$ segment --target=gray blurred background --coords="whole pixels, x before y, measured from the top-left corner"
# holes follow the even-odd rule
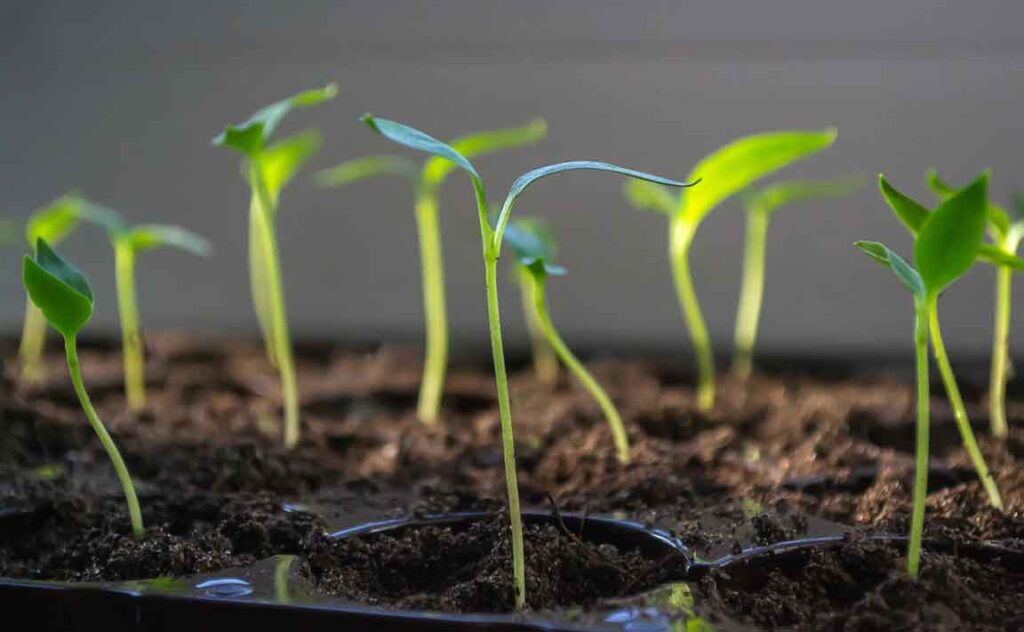
[[[993,193],[1002,202],[1024,181],[1020,119],[1024,81],[1024,4],[1007,0],[825,3],[815,0],[698,3],[594,0],[437,1],[55,2],[6,0],[0,7],[0,176],[3,214],[18,219],[70,188],[122,211],[134,221],[177,222],[213,240],[216,254],[209,262],[166,250],[144,255],[139,266],[141,312],[146,329],[189,329],[238,335],[255,335],[246,274],[246,191],[235,156],[208,143],[225,123],[241,121],[258,107],[297,91],[336,80],[341,94],[330,105],[291,116],[284,131],[319,126],[327,142],[314,164],[285,191],[278,221],[292,328],[299,338],[418,341],[421,329],[419,270],[410,188],[402,181],[379,180],[340,190],[318,190],[311,181],[313,170],[361,155],[394,149],[356,122],[364,110],[405,121],[443,138],[546,116],[551,132],[544,143],[477,161],[494,197],[500,197],[518,174],[537,165],[569,159],[600,159],[681,178],[703,154],[739,135],[774,128],[839,126],[839,142],[822,157],[786,170],[785,177],[886,172],[899,187],[928,200],[923,171],[933,165],[959,184],[986,166],[994,168]],[[893,278],[854,250],[852,240],[882,239],[909,257],[910,240],[870,185],[849,199],[800,205],[779,213],[769,235],[767,291],[760,348],[773,353],[910,352],[911,300]],[[629,209],[618,177],[579,172],[543,181],[523,196],[516,213],[547,216],[562,243],[562,261],[572,274],[549,284],[553,317],[570,343],[593,348],[683,350],[689,346],[669,277],[664,217]],[[468,182],[456,174],[444,189],[442,213],[449,302],[456,349],[476,346],[487,338],[477,219]],[[730,346],[740,272],[743,214],[735,200],[712,212],[698,235],[692,256],[695,280],[719,352]],[[992,268],[979,266],[949,291],[940,309],[952,353],[985,353],[991,332]],[[114,331],[116,324],[111,250],[97,230],[84,228],[63,249],[92,276],[99,308],[91,332]],[[7,333],[18,329],[23,308],[19,261],[23,245],[2,250],[0,322]],[[505,284],[503,314],[512,344],[524,340],[515,287]],[[1024,306],[1024,287],[1018,286],[1017,312]]]

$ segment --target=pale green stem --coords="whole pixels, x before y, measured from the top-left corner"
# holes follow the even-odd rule
[[[265,239],[262,234],[265,226],[260,209],[259,197],[254,189],[251,198],[249,212],[248,251],[251,292],[254,308],[263,339],[268,361],[277,368],[276,347],[271,319],[266,281],[266,256],[263,250]]]
[[[680,305],[689,328],[693,347],[696,355],[698,368],[697,402],[699,410],[708,411],[713,407],[715,396],[715,374],[713,353],[708,332],[694,288],[689,266],[688,255],[695,228],[678,212],[670,219],[670,259]]]
[[[449,350],[443,263],[436,196],[430,192],[420,192],[417,197],[415,210],[420,246],[424,309],[426,329],[426,346],[423,373],[417,409],[419,420],[431,425],[437,421],[446,375]]]
[[[292,346],[288,325],[277,241],[274,226],[273,202],[259,173],[257,166],[253,165],[250,170],[251,185],[256,192],[260,209],[262,246],[265,257],[265,277],[270,321],[282,385],[284,405],[284,443],[287,448],[295,447],[299,439],[299,408],[297,383]]]
[[[291,599],[289,587],[289,577],[291,568],[296,558],[294,555],[279,555],[275,561],[274,576],[274,582],[275,598],[278,603],[288,604],[291,603]]]
[[[745,249],[742,282],[735,329],[735,347],[732,372],[736,378],[743,380],[748,379],[752,371],[752,361],[763,298],[765,273],[766,239],[770,216],[769,212],[759,207],[750,207],[747,212]]]
[[[1006,386],[1009,368],[1009,342],[1012,282],[1013,270],[1008,266],[999,266],[997,270],[993,344],[991,362],[989,401],[991,432],[995,437],[1005,437],[1008,431],[1008,427],[1005,408]],[[1015,227],[1003,240],[1002,249],[1009,254],[1015,254],[1022,236]]]
[[[144,408],[146,400],[144,366],[144,350],[138,316],[134,270],[135,252],[131,244],[124,240],[115,240],[115,274],[119,315],[122,337],[122,350],[124,370],[124,380],[126,399],[129,410],[137,412]]]
[[[931,297],[928,302],[929,326],[934,354],[944,385],[962,440],[972,463],[987,494],[991,505],[998,509],[1003,509],[1003,504],[999,490],[979,448],[969,421],[964,404],[949,361],[942,338],[937,315],[936,297]]]
[[[625,464],[630,461],[630,452],[627,434],[622,420],[613,402],[606,392],[571,351],[557,332],[550,318],[546,303],[544,280],[534,277],[534,303],[541,328],[555,352],[561,360],[597,401],[606,418],[612,433],[619,462]]]
[[[558,375],[558,359],[553,349],[544,336],[534,302],[535,288],[535,282],[532,274],[522,266],[516,266],[519,282],[525,322],[530,336],[532,349],[534,372],[539,382],[548,386],[552,386],[557,383]]]
[[[132,529],[135,536],[140,538],[143,534],[144,528],[139,504],[134,486],[127,468],[117,447],[97,414],[85,389],[82,379],[77,353],[76,336],[66,336],[65,341],[65,350],[70,374],[76,394],[92,428],[98,437],[112,463],[123,490],[128,506]]]
[[[917,398],[917,418],[915,460],[915,472],[911,521],[907,557],[907,570],[909,575],[916,578],[919,568],[927,492],[929,451],[929,406],[930,402],[928,352],[928,308],[925,300],[918,298],[915,302],[915,355]]]
[[[22,333],[19,349],[20,374],[22,379],[29,383],[38,383],[45,377],[46,371],[43,361],[48,323],[42,312],[30,300],[26,300],[26,307]]]

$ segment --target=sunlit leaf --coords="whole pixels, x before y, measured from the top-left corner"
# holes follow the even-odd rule
[[[492,130],[467,135],[450,141],[449,145],[457,152],[468,159],[488,153],[527,145],[543,139],[547,132],[547,124],[543,119],[538,118],[521,127]],[[455,166],[450,160],[435,156],[426,161],[423,174],[424,181],[432,186],[439,186]]]
[[[28,256],[24,257],[23,281],[32,302],[39,308],[50,323],[64,336],[74,336],[91,317],[93,306],[93,298],[91,289],[85,276],[76,268],[51,249],[44,239],[37,240],[34,258]]]
[[[331,168],[319,171],[315,177],[317,184],[323,187],[341,187],[368,178],[392,175],[405,177],[417,182],[419,178],[419,167],[411,160],[403,156],[381,155],[359,158],[343,162]]]
[[[223,132],[213,139],[213,144],[231,148],[253,157],[262,151],[266,142],[286,115],[293,110],[313,106],[334,98],[338,92],[335,84],[330,84],[322,88],[305,91],[262,108],[245,121],[236,125],[228,125]]]
[[[272,209],[276,212],[276,203],[283,188],[294,176],[303,165],[314,155],[321,145],[321,136],[316,130],[306,130],[282,140],[265,149],[254,159],[259,166],[263,183],[274,204]]]
[[[863,184],[863,179],[858,176],[829,179],[816,179],[781,181],[772,183],[757,191],[745,195],[745,201],[749,208],[756,208],[765,212],[772,212],[784,206],[800,201],[815,199],[843,197],[852,193],[860,188]]]
[[[78,211],[81,205],[81,199],[73,194],[69,194],[61,197],[44,207],[34,212],[26,223],[26,236],[30,247],[34,247],[38,240],[42,239],[51,244],[59,243],[72,231],[78,226],[80,219]]]
[[[898,190],[888,182],[884,175],[880,174],[878,179],[880,192],[898,218],[908,229],[913,235],[917,234],[929,218],[930,212],[926,207]]]
[[[914,263],[929,292],[936,295],[967,271],[977,258],[987,222],[987,175],[984,175],[943,202],[931,215],[917,235],[914,248]]]
[[[988,220],[991,226],[994,239],[998,242],[1002,242],[1010,231],[1011,223],[1010,214],[1002,207],[989,201],[988,210]],[[926,172],[926,183],[941,202],[957,192],[956,188],[941,178],[936,169],[932,168]]]
[[[200,256],[207,256],[211,250],[210,243],[203,237],[193,232],[178,226],[155,224],[146,224],[133,227],[128,236],[135,251],[141,251],[159,247],[171,247]]]
[[[941,178],[935,168],[930,168],[926,173],[926,183],[930,190],[941,200],[950,197],[956,193],[957,189]]]
[[[854,244],[864,253],[894,273],[904,286],[912,292],[916,297],[921,298],[925,297],[925,287],[922,279],[918,272],[896,253],[880,242],[866,241],[859,241]]]
[[[628,179],[624,185],[624,191],[627,199],[634,208],[658,212],[670,215],[676,212],[678,205],[678,196],[664,186],[636,179]]]

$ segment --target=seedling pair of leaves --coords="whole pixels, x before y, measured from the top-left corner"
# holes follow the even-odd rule
[[[994,317],[994,329],[990,371],[989,406],[991,433],[997,437],[1006,437],[1008,427],[1005,408],[1006,384],[1010,367],[1009,354],[1009,340],[1011,305],[1011,289],[1013,271],[1021,269],[1013,262],[997,263]],[[992,245],[1005,255],[1016,257],[1016,252],[1024,234],[1024,200],[1018,196],[1009,211],[993,203],[988,208],[989,234],[993,241]],[[927,183],[941,201],[956,193],[956,189],[943,181],[933,168],[926,176]]]
[[[291,111],[311,107],[333,99],[338,91],[332,83],[323,88],[305,91],[260,109],[244,122],[226,127],[224,131],[213,139],[213,144],[232,149],[244,155],[243,170],[251,191],[249,214],[249,264],[251,291],[255,310],[269,359],[279,370],[284,400],[284,444],[292,448],[299,441],[299,413],[298,390],[290,331],[288,324],[275,222],[280,194],[283,188],[320,147],[320,134],[314,130],[305,130],[268,146],[268,141],[283,119]]]
[[[661,212],[669,217],[669,255],[676,289],[683,314],[689,329],[698,365],[698,405],[701,410],[711,410],[715,399],[715,373],[713,353],[707,328],[694,287],[688,259],[689,251],[698,226],[711,211],[727,199],[764,177],[796,161],[829,147],[835,141],[836,130],[831,128],[819,131],[796,130],[762,133],[741,138],[726,145],[702,159],[692,170],[688,179],[703,178],[707,184],[674,195],[659,185],[633,181],[627,184],[626,195],[636,208]]]
[[[123,490],[128,506],[132,531],[138,537],[142,535],[144,529],[141,512],[133,483],[120,452],[94,409],[83,382],[77,352],[77,334],[90,318],[93,311],[93,295],[87,279],[80,271],[52,250],[45,240],[41,238],[37,241],[34,257],[25,257],[23,265],[23,282],[32,303],[37,306],[46,319],[64,338],[67,363],[75,391],[81,406],[113,465]]]
[[[915,309],[915,349],[917,384],[917,417],[915,477],[907,571],[912,575],[918,574],[927,487],[929,426],[928,340],[931,339],[934,353],[961,435],[974,466],[993,506],[1002,509],[1001,496],[974,438],[941,336],[937,312],[938,296],[970,268],[981,253],[987,220],[987,174],[946,200],[931,214],[880,178],[882,194],[900,219],[913,228],[914,238],[913,266],[882,243],[863,241],[855,244],[866,254],[892,271],[913,296]]]
[[[379,155],[350,160],[317,173],[317,182],[323,187],[339,187],[372,177],[385,176],[402,176],[413,184],[415,198],[415,215],[420,248],[426,338],[424,368],[419,394],[417,412],[420,420],[429,424],[435,423],[439,412],[447,369],[449,344],[442,250],[438,214],[440,188],[455,167],[451,161],[438,156],[430,156],[420,165],[407,157],[396,155]],[[467,135],[450,141],[449,145],[465,157],[471,158],[506,149],[524,146],[541,140],[546,134],[547,126],[544,120],[536,119],[521,127],[493,130]]]
[[[420,131],[397,122],[366,115],[363,120],[371,129],[397,144],[448,160],[467,173],[471,181],[477,206],[485,269],[485,281],[489,326],[501,425],[505,475],[508,495],[513,559],[513,578],[516,591],[515,607],[520,610],[524,605],[526,597],[525,568],[522,527],[515,461],[513,431],[499,311],[497,283],[497,262],[512,210],[519,196],[534,182],[544,177],[571,170],[599,170],[652,181],[667,186],[688,186],[688,184],[601,162],[587,161],[571,161],[538,168],[519,177],[512,185],[501,208],[496,224],[492,226],[489,220],[486,193],[483,181],[473,164],[461,153],[454,148]]]

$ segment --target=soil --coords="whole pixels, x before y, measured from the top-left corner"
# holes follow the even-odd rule
[[[149,403],[140,415],[125,412],[119,352],[103,344],[84,345],[81,354],[86,385],[135,477],[147,527],[144,538],[132,538],[121,492],[108,461],[80,411],[60,356],[49,358],[49,380],[37,385],[22,385],[9,365],[0,384],[0,577],[66,580],[116,580],[193,575],[242,566],[279,554],[298,554],[302,571],[320,593],[368,604],[462,612],[505,612],[512,597],[497,407],[488,363],[456,365],[449,377],[441,420],[432,428],[415,420],[420,358],[415,350],[389,348],[356,350],[319,345],[298,348],[304,422],[301,444],[291,452],[280,448],[278,384],[258,345],[167,336],[151,339],[148,358]],[[512,372],[512,400],[523,505],[547,511],[553,498],[561,512],[608,515],[644,523],[675,534],[702,560],[714,560],[753,547],[814,535],[849,534],[846,543],[713,569],[688,578],[659,569],[636,551],[580,541],[560,528],[532,526],[527,533],[529,607],[534,610],[599,609],[668,582],[690,579],[693,604],[675,613],[680,620],[698,616],[719,628],[876,629],[1019,629],[1024,627],[1024,565],[975,560],[964,552],[984,543],[1024,553],[1024,392],[1013,383],[1008,406],[1012,435],[1004,442],[988,438],[983,374],[960,376],[982,449],[1003,493],[1006,511],[991,509],[965,455],[940,387],[935,390],[926,532],[930,545],[917,582],[903,575],[902,545],[873,541],[869,535],[907,533],[913,453],[913,383],[909,367],[887,364],[776,363],[744,385],[722,378],[715,410],[699,414],[682,358],[588,362],[623,413],[632,447],[632,462],[620,466],[598,406],[566,374],[554,388],[538,383],[525,365]],[[494,519],[464,528],[425,527],[338,541],[330,532],[382,519],[455,511],[488,511]]]

